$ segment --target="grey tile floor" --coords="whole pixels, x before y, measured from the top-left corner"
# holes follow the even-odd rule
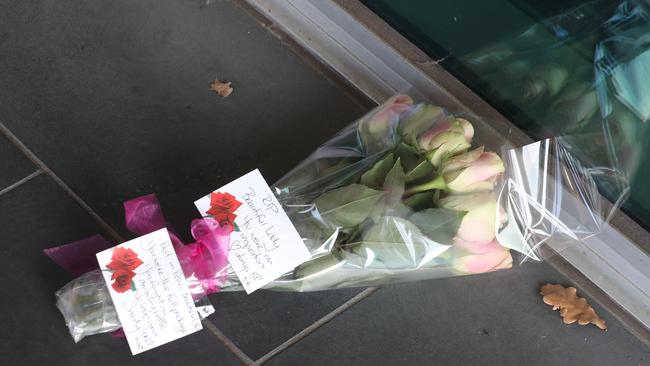
[[[123,226],[121,201],[146,193],[157,193],[172,225],[181,233],[196,215],[192,202],[207,192],[257,167],[273,182],[336,131],[366,111],[366,103],[352,99],[280,42],[231,1],[124,0],[75,2],[42,0],[26,2],[0,2],[0,152],[0,259],[4,272],[0,278],[1,316],[0,354],[4,364],[27,365],[108,365],[151,364],[234,365],[258,360],[280,365],[325,364],[360,365],[383,364],[479,364],[636,365],[650,364],[649,350],[604,312],[610,329],[606,334],[592,327],[564,326],[550,309],[541,303],[535,289],[544,281],[570,282],[543,264],[481,276],[457,278],[386,287],[375,291],[358,289],[302,294],[260,292],[249,296],[239,293],[220,293],[211,297],[217,311],[204,331],[132,358],[124,340],[103,335],[88,338],[75,346],[53,304],[53,293],[71,278],[45,258],[41,250],[98,233],[127,239],[133,236]],[[236,92],[224,100],[206,90],[214,76],[233,81]]]
[[[37,168],[30,162],[28,158],[23,155],[18,148],[14,145],[4,136],[0,136],[0,157],[2,157],[2,163],[0,167],[0,189],[6,189],[20,180],[37,171]]]

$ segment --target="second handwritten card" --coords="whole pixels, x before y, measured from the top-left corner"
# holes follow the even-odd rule
[[[233,225],[234,229],[230,239],[229,261],[247,293],[253,292],[309,259],[310,255],[301,238],[259,171],[254,170],[198,200],[194,203],[202,215],[212,217],[223,225]]]

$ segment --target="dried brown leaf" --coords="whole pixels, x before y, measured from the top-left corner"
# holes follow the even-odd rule
[[[540,293],[543,297],[544,304],[553,305],[553,310],[560,310],[560,314],[565,324],[571,324],[577,321],[581,325],[593,324],[601,329],[606,330],[606,325],[604,320],[598,316],[593,308],[587,303],[586,299],[577,296],[577,290],[573,287],[566,288],[558,284],[545,284],[540,288]]]
[[[227,97],[233,92],[233,88],[231,86],[231,82],[222,82],[215,78],[215,79],[210,85],[209,89],[214,91],[222,97]]]

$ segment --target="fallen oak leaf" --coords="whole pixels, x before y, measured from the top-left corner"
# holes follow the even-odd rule
[[[577,296],[577,290],[573,287],[564,288],[561,284],[544,284],[540,289],[540,293],[543,297],[544,303],[553,306],[553,310],[560,310],[560,314],[565,324],[571,324],[577,321],[581,325],[593,324],[603,330],[607,329],[605,321],[597,315],[594,309],[587,303],[586,299]]]
[[[210,85],[209,90],[215,91],[218,94],[222,97],[227,97],[233,92],[233,88],[231,86],[231,82],[222,82],[215,78],[215,79]]]

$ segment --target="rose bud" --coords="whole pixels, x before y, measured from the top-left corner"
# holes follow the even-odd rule
[[[497,203],[495,194],[492,192],[484,192],[475,194],[453,195],[440,199],[440,206],[451,210],[467,212],[462,220],[456,236],[465,241],[472,242],[491,242],[495,238],[497,226]]]
[[[415,108],[412,112],[402,118],[398,127],[398,132],[404,137],[417,136],[428,129],[438,120],[444,117],[444,110],[440,107],[427,104],[421,104]]]
[[[385,133],[397,119],[398,115],[408,110],[413,105],[413,101],[408,95],[396,95],[381,105],[372,117],[364,123],[367,130],[371,135],[381,135]]]
[[[473,127],[470,122],[464,119],[451,117],[441,121],[425,132],[420,135],[417,140],[419,147],[423,150],[428,152],[427,156],[434,166],[439,166],[442,160],[450,156],[457,154],[466,150],[470,147],[470,143],[473,137],[474,131]]]
[[[498,206],[494,192],[484,192],[474,194],[454,195],[443,198],[440,202],[441,207],[459,211],[467,212],[462,220],[458,231],[454,239],[454,255],[453,265],[456,269],[469,273],[480,273],[505,268],[510,268],[512,264],[512,258],[508,249],[500,245],[495,239],[496,231],[504,222],[497,222],[497,212]],[[506,217],[502,214],[498,217]]]
[[[486,243],[470,242],[466,242],[457,237],[454,243],[457,249],[453,261],[453,267],[456,269],[466,273],[481,273],[503,269],[511,268],[513,260],[509,250],[501,245],[495,240]]]
[[[444,162],[442,168],[442,173],[448,190],[454,193],[467,193],[493,190],[497,177],[505,171],[503,162],[499,156],[492,152],[484,152],[482,147],[476,149],[453,157]]]

